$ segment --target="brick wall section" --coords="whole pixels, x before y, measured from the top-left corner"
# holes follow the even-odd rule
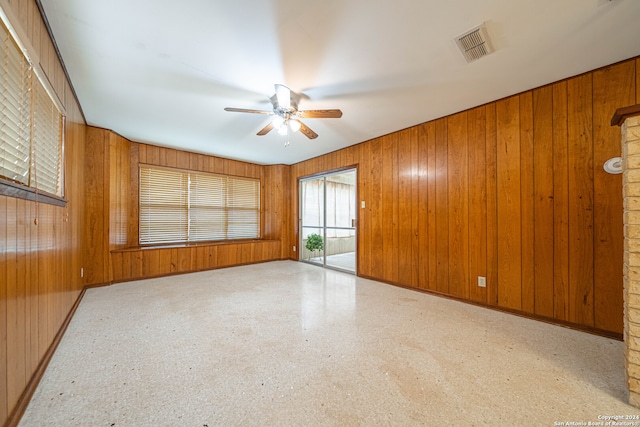
[[[622,126],[623,188],[624,206],[624,226],[625,240],[624,263],[624,315],[625,321],[624,328],[625,354],[627,378],[629,389],[629,403],[640,408],[640,117],[636,116],[627,119]]]

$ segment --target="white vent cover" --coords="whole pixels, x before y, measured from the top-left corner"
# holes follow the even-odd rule
[[[483,24],[475,28],[456,38],[456,42],[467,62],[471,62],[479,59],[494,51],[490,42],[486,28]]]

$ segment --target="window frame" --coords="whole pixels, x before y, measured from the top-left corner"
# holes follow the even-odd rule
[[[7,177],[0,176],[0,195],[63,207],[68,203],[65,197],[65,145],[66,123],[66,110],[58,97],[40,63],[38,56],[20,27],[13,26],[12,22],[17,22],[9,12],[3,9],[0,4],[0,20],[7,30],[9,35],[29,65],[28,73],[30,74],[30,108],[34,108],[35,104],[33,97],[34,85],[39,85],[37,91],[44,90],[52,104],[58,112],[59,122],[58,152],[59,156],[58,185],[60,194],[54,194],[37,188],[35,182],[28,185],[13,180]],[[33,121],[32,117],[29,121],[29,155],[28,174],[32,175],[35,165],[33,155],[34,148],[33,141]]]
[[[196,170],[171,167],[152,164],[139,163],[138,168],[138,247],[187,246],[206,244],[216,244],[233,243],[245,241],[261,240],[263,231],[263,197],[262,178],[225,174]],[[250,209],[255,212],[255,224],[257,231],[256,236],[229,238],[228,233],[233,223],[229,221],[228,212],[238,209],[226,199],[224,208],[218,207],[214,209],[224,209],[225,215],[225,238],[215,239],[191,239],[191,233],[198,234],[191,221],[198,221],[192,218],[191,214],[192,210],[196,210],[203,207],[193,202],[197,193],[196,185],[192,175],[223,178],[227,180],[234,179],[245,181],[253,181],[257,191],[254,195],[254,199],[257,203],[257,209]],[[186,240],[148,241],[143,242],[142,222],[143,214],[142,169],[154,169],[186,175],[186,192],[184,196],[186,203],[184,207],[186,214]],[[224,187],[227,192],[228,180]]]

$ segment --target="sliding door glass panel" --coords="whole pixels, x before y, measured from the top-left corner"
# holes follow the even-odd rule
[[[333,268],[356,273],[356,170],[350,170],[301,181],[300,187],[301,239],[300,259]]]
[[[356,230],[355,226],[356,214],[356,174],[355,170],[326,176],[325,182],[326,202],[326,246],[325,253],[327,266],[352,272],[356,272]]]
[[[300,259],[307,261],[324,265],[324,201],[324,178],[301,181],[300,193],[302,210],[301,211],[301,236]]]

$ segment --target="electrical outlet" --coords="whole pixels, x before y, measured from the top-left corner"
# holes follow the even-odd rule
[[[481,287],[486,287],[486,277],[480,276],[478,276],[478,286]]]
[[[361,208],[363,208],[364,210],[365,206],[365,201],[361,201]]]
[[[296,252],[296,246],[293,246],[293,252]]]

